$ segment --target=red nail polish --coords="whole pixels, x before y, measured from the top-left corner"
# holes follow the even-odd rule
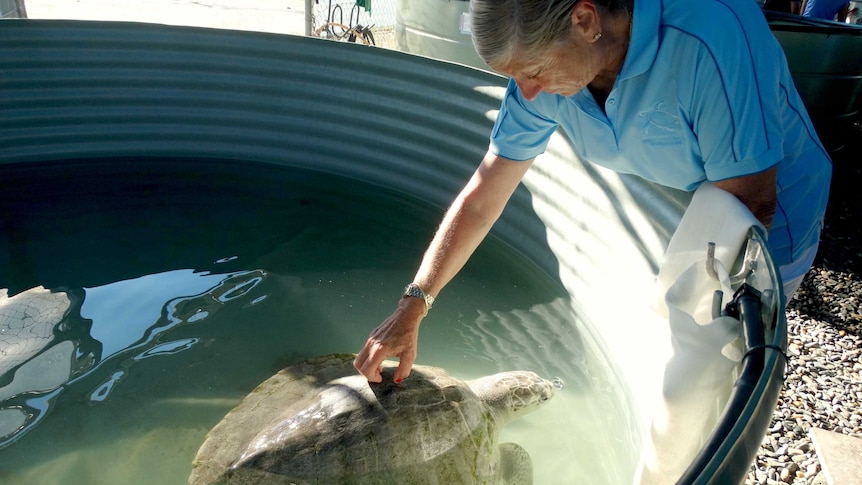
[[[402,378],[398,378],[393,381],[397,384],[400,384],[401,383],[403,379]]]

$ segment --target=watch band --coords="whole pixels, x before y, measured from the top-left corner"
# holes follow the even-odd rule
[[[425,314],[432,308],[434,301],[434,297],[423,290],[418,284],[414,283],[410,283],[403,289],[402,297],[414,297],[422,299],[425,303],[426,309]]]

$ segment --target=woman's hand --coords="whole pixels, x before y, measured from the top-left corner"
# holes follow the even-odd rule
[[[413,297],[403,297],[399,302],[394,313],[371,332],[363,348],[354,360],[354,366],[371,382],[382,382],[381,368],[383,361],[389,357],[398,357],[399,365],[394,375],[394,381],[398,383],[409,375],[417,354],[418,334],[420,323],[425,314],[426,309],[424,300]]]
[[[488,152],[476,171],[450,207],[424,255],[413,281],[429,294],[437,295],[463,266],[499,217],[509,199],[533,161],[516,162]],[[408,376],[416,358],[419,325],[427,310],[424,299],[408,296],[400,300],[394,313],[373,331],[354,361],[354,366],[371,382],[382,382],[381,367],[386,357],[398,357],[399,365],[394,375],[394,382],[399,382]]]

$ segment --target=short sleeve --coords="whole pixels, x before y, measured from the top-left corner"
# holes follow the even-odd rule
[[[707,39],[702,39],[697,54],[697,73],[692,84],[692,123],[704,162],[704,169],[709,180],[717,181],[763,171],[778,163],[783,157],[783,136],[781,126],[781,107],[786,105],[778,100],[780,74],[783,55],[776,42],[765,25],[743,27],[743,20],[736,17],[735,21],[721,22],[722,29],[738,29],[738,35],[721,34],[719,39],[708,40],[710,33],[706,32]]]
[[[498,115],[490,137],[490,150],[497,155],[516,161],[524,161],[532,159],[544,152],[550,139],[558,124],[554,119],[557,109],[557,96],[541,93],[534,101],[527,101],[521,95],[514,81],[510,80]]]

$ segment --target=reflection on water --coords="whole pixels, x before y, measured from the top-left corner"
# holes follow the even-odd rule
[[[89,394],[93,402],[104,401],[129,372],[132,364],[147,358],[172,355],[188,349],[200,341],[199,337],[164,341],[167,332],[178,325],[199,323],[232,301],[246,294],[267,277],[262,269],[218,275],[200,274],[190,271],[175,271],[168,274],[148,275],[131,282],[118,282],[103,288],[85,289],[82,297],[70,297],[69,293],[37,287],[10,297],[7,289],[0,289],[0,401],[0,447],[7,445],[20,437],[43,416],[62,386],[98,366],[102,360],[121,355],[120,369],[112,372]],[[155,319],[147,320],[147,312],[134,313],[121,312],[122,322],[114,325],[100,325],[91,331],[91,321],[110,322],[118,315],[106,316],[105,311],[117,311],[103,299],[124,293],[141,296],[135,300],[165,301],[165,289],[185,280],[214,285],[199,294],[168,298]],[[257,304],[266,297],[260,297],[249,304]],[[184,289],[197,284],[183,284]]]
[[[97,321],[111,321],[111,316],[102,314],[111,306],[103,304],[101,298],[115,294],[142,295],[135,300],[150,300],[153,309],[167,298],[160,310],[158,318],[154,320],[141,319],[139,314],[133,315],[121,325],[99,326],[97,334],[105,341],[110,341],[105,357],[122,356],[120,369],[107,376],[90,395],[91,401],[104,401],[130,371],[132,365],[146,358],[172,355],[191,348],[201,340],[200,338],[183,338],[174,340],[169,337],[169,331],[182,324],[199,324],[216,313],[227,304],[246,294],[266,278],[266,272],[259,270],[247,271],[225,274],[203,274],[187,270],[146,276],[131,282],[120,282],[109,286],[119,285],[120,288],[101,288],[88,291],[97,303],[85,306],[88,315]],[[179,284],[184,288],[194,288],[201,284],[215,285],[200,293],[188,296],[173,297],[164,291]],[[162,293],[149,291],[147,289],[157,290],[162,288]],[[137,332],[130,332],[130,328],[136,328]]]
[[[10,297],[7,289],[0,289],[0,387],[0,448],[16,440],[43,417],[64,384],[89,370],[100,360],[102,348],[99,342],[91,338],[89,333],[90,322],[79,317],[76,312],[82,299],[71,292],[51,291],[41,287],[36,287]]]
[[[0,260],[10,268],[0,278],[0,340],[0,433],[5,447],[0,455],[0,480],[21,483],[185,483],[193,457],[208,430],[258,384],[283,367],[314,355],[356,351],[370,329],[390,313],[440,217],[440,211],[386,191],[322,175],[209,164],[205,167],[189,163],[180,173],[176,165],[89,165],[71,172],[49,167],[29,177],[26,172],[12,173],[17,189],[0,195],[0,222],[13,237],[0,239]],[[510,369],[527,369],[566,384],[547,407],[505,428],[502,438],[522,444],[533,457],[537,483],[620,483],[635,469],[628,410],[612,375],[577,320],[560,285],[492,237],[479,250],[464,272],[447,288],[423,326],[418,362],[447,368],[454,376],[466,379]],[[93,174],[112,183],[94,183]],[[42,187],[46,180],[57,181],[55,187]]]

